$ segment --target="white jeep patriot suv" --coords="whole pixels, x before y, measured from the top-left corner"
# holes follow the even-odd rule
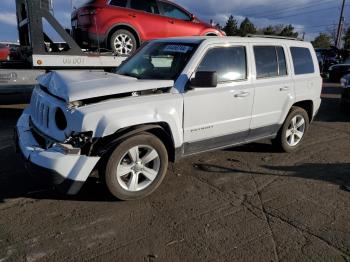
[[[26,159],[27,166],[43,179],[49,179],[68,194],[76,194],[92,172],[96,169],[112,194],[119,199],[128,200],[145,197],[154,191],[161,183],[167,171],[168,162],[201,152],[229,147],[262,139],[270,138],[285,151],[289,152],[297,149],[303,140],[310,123],[320,107],[321,79],[316,55],[311,44],[301,41],[258,37],[238,38],[195,37],[156,40],[147,44],[131,57],[113,73],[86,71],[55,71],[40,77],[39,84],[34,90],[30,105],[22,114],[16,126],[18,147]]]

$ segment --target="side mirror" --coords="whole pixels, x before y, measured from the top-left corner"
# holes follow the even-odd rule
[[[217,73],[212,71],[199,71],[198,73],[197,71],[195,77],[191,79],[190,84],[191,87],[209,88],[213,88],[217,87],[218,84]]]
[[[190,21],[195,21],[196,19],[195,15],[194,14],[190,14]]]

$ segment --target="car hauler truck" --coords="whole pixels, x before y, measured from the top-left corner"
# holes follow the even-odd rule
[[[98,50],[95,52],[88,50],[83,51],[70,35],[60,24],[54,17],[51,12],[51,0],[16,0],[17,19],[18,25],[20,47],[20,51],[25,57],[33,69],[34,68],[52,69],[59,68],[97,68],[104,69],[117,67],[126,57],[117,56],[110,52],[101,52]],[[48,24],[55,33],[62,39],[64,43],[59,45],[55,44],[53,39],[51,39],[45,29],[44,24]]]
[[[108,51],[102,52],[98,49],[94,50],[82,50],[69,33],[55,18],[52,13],[52,7],[51,0],[16,0],[16,10],[19,38],[18,58],[19,56],[21,61],[7,61],[0,64],[0,103],[13,103],[13,98],[20,97],[25,93],[31,92],[31,88],[35,82],[36,77],[50,70],[65,69],[87,69],[110,70],[119,66],[126,57],[116,55],[112,52]],[[61,39],[60,43],[55,42],[49,35],[56,35]]]

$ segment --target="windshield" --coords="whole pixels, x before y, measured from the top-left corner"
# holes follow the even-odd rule
[[[117,70],[117,74],[129,76],[139,79],[149,79],[172,80],[176,80],[192,56],[198,45],[194,44],[180,43],[161,43],[157,42],[148,44],[127,61]]]

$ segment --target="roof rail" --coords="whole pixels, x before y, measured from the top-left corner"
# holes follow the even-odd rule
[[[247,37],[256,37],[263,38],[278,39],[292,40],[299,41],[304,41],[304,40],[300,38],[286,37],[282,36],[268,35],[260,35],[248,34]]]

